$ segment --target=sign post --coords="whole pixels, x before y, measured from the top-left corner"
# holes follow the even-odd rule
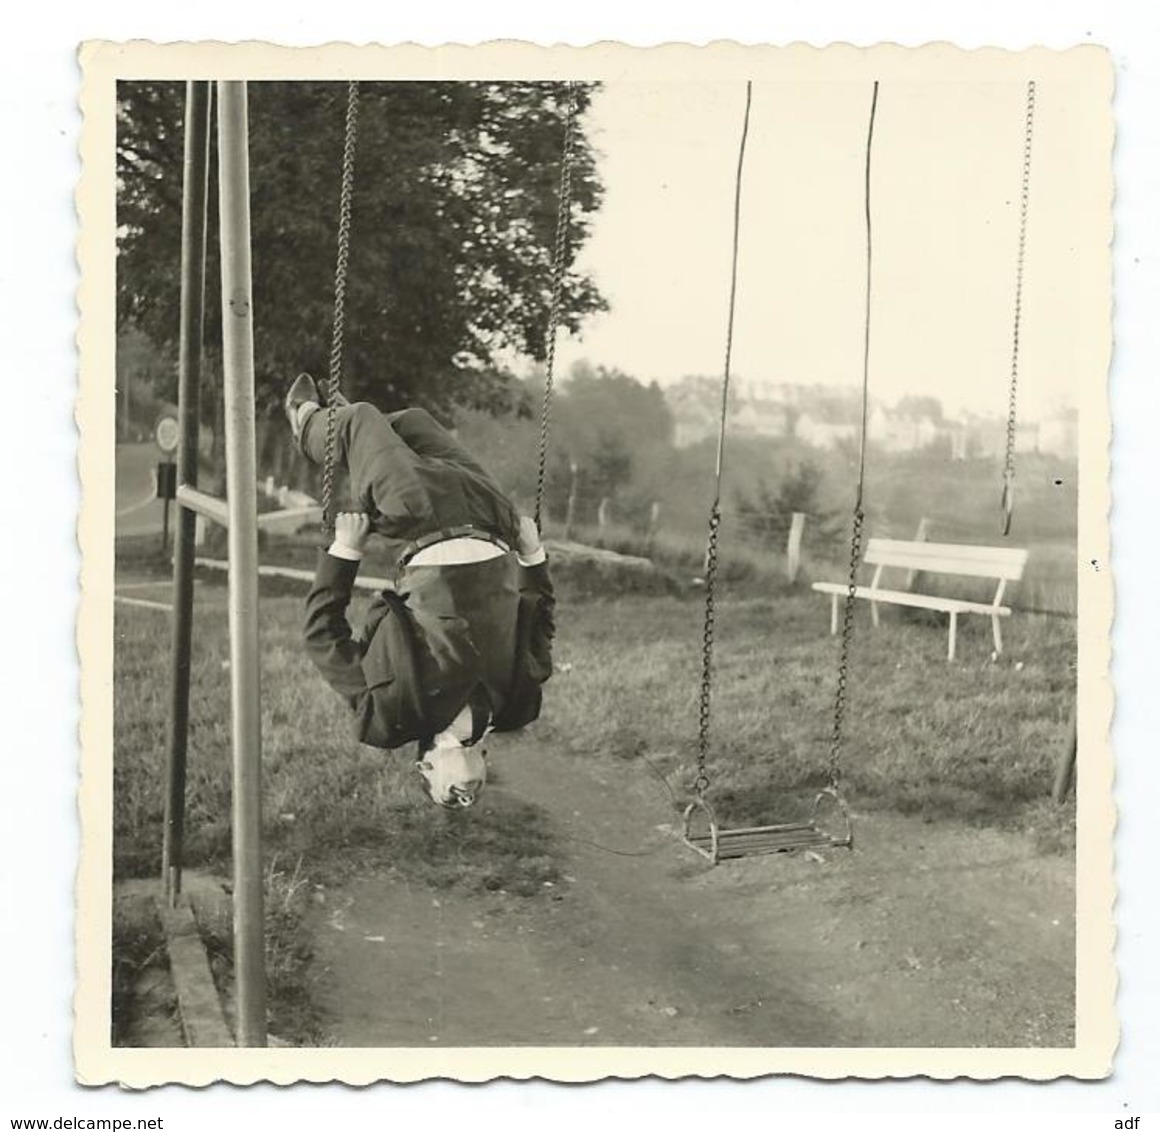
[[[201,377],[209,183],[211,87],[208,81],[187,82],[184,151],[176,464],[178,480],[184,485],[197,486],[200,381]],[[167,734],[165,824],[162,857],[162,873],[165,892],[172,906],[180,894],[184,845],[185,793],[190,701],[194,555],[198,516],[180,507],[175,530],[173,560],[173,604],[169,724]],[[159,421],[158,433],[167,433]]]
[[[156,497],[164,501],[162,537],[162,552],[168,551],[170,508],[176,496],[177,476],[173,455],[178,445],[179,431],[177,419],[167,414],[160,418],[155,429],[155,441],[162,454],[162,459],[157,468],[156,485]]]

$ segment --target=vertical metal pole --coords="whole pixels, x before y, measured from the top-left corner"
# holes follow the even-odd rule
[[[186,95],[178,403],[179,435],[177,455],[177,482],[197,485],[200,387],[203,331],[210,122],[210,83],[189,82]],[[166,774],[167,782],[161,876],[169,901],[174,903],[181,890],[189,706],[195,514],[181,507],[177,517],[174,546],[172,647],[171,652],[171,695],[168,719]]]
[[[266,1045],[266,1004],[261,836],[261,756],[258,628],[256,466],[247,90],[245,82],[218,82],[218,129],[219,133],[225,431],[229,517],[229,619],[231,654],[233,773],[234,934],[237,995],[237,1041],[239,1046]]]

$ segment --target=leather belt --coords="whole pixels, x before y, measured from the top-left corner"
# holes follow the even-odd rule
[[[491,533],[468,524],[450,528],[445,528],[431,532],[407,544],[400,553],[397,563],[400,568],[404,567],[416,554],[436,544],[459,538],[473,538],[491,543],[499,547],[504,553],[510,553],[511,548],[506,541]]]

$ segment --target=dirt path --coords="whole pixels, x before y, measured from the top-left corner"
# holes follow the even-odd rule
[[[1038,857],[1022,837],[877,814],[858,819],[856,852],[757,858],[709,869],[663,830],[674,818],[659,783],[641,765],[589,764],[535,749],[527,737],[491,745],[497,781],[482,804],[501,809],[516,797],[548,810],[568,848],[567,880],[537,899],[436,894],[387,875],[367,877],[330,896],[317,926],[321,953],[329,968],[325,998],[338,1044],[347,1046],[446,1045],[1066,1046],[1074,1040],[1074,885],[1070,860]],[[657,850],[642,856],[617,856],[584,841],[622,850]]]

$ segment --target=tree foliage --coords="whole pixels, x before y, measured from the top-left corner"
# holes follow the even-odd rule
[[[735,496],[735,508],[742,531],[749,540],[759,545],[780,549],[784,547],[795,512],[802,512],[810,521],[811,541],[816,545],[829,545],[837,533],[834,511],[826,510],[820,500],[824,477],[821,468],[811,461],[806,460],[789,466],[775,488],[762,479],[751,493],[738,491]]]
[[[674,429],[673,419],[662,390],[655,382],[645,385],[618,370],[582,362],[574,365],[566,381],[561,383],[555,412],[548,484],[548,508],[553,515],[564,513],[571,484],[571,463],[577,466],[577,517],[581,522],[593,519],[604,497],[613,502],[619,515],[633,523],[650,505],[655,466],[671,452]]]
[[[522,82],[389,82],[362,83],[347,300],[345,390],[390,409],[418,402],[446,418],[452,405],[502,406],[514,396],[501,359],[513,352],[540,359],[545,353],[565,102],[563,84]],[[249,84],[251,189],[256,373],[260,405],[276,406],[288,377],[303,369],[325,377],[329,356],[346,92],[345,82],[256,82]],[[143,330],[159,346],[173,348],[178,329],[184,85],[133,80],[118,87],[118,321]],[[600,203],[602,189],[580,116],[576,128],[568,239],[569,265],[562,285],[561,326],[574,331],[586,315],[605,307],[592,279],[570,266]],[[221,325],[217,295],[216,194],[211,188],[206,341],[211,361]],[[594,87],[577,83],[578,110],[582,116]]]

